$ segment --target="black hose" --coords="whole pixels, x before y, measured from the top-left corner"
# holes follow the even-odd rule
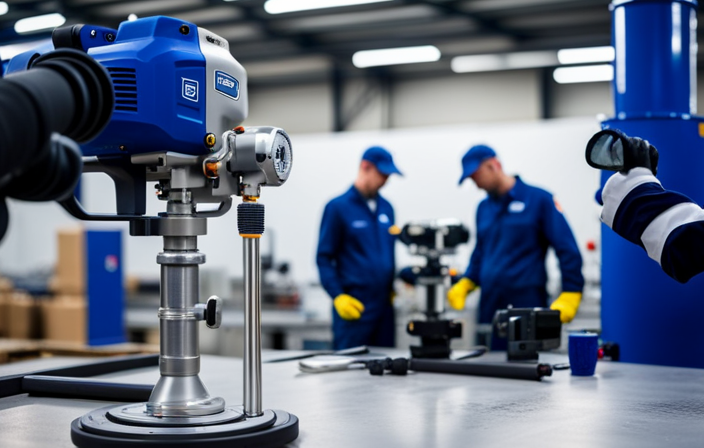
[[[90,379],[39,375],[28,375],[22,378],[22,392],[37,396],[44,396],[79,399],[89,399],[106,401],[137,402],[148,401],[154,386],[146,384],[136,384],[114,383]]]
[[[551,366],[547,364],[527,364],[493,363],[463,362],[448,360],[441,360],[419,359],[413,358],[409,360],[409,369],[414,371],[425,372],[449,373],[482,376],[502,378],[533,380],[539,380],[545,376],[549,376],[553,373]]]

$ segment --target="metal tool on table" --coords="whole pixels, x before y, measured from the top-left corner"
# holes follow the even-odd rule
[[[358,346],[334,351],[330,350],[318,351],[280,358],[272,359],[264,362],[269,363],[274,363],[305,359],[317,356],[328,355],[344,356],[366,354],[370,352],[367,346]]]
[[[417,266],[410,268],[410,274],[402,275],[402,279],[418,286],[424,297],[424,310],[425,320],[412,320],[407,325],[407,332],[411,335],[421,337],[421,346],[410,346],[413,358],[449,358],[451,352],[450,345],[451,339],[462,337],[462,326],[460,322],[443,318],[445,298],[451,283],[450,268],[441,263],[441,256],[454,254],[457,246],[469,241],[469,230],[456,220],[436,220],[436,221],[412,223],[404,225],[398,239],[408,246],[411,253],[426,257],[426,266]]]
[[[298,436],[298,418],[284,411],[263,409],[261,393],[261,356],[260,317],[261,259],[259,240],[264,231],[264,207],[259,201],[261,186],[281,186],[290,175],[292,156],[290,139],[283,130],[273,127],[237,127],[247,115],[246,70],[231,56],[227,40],[187,22],[165,17],[153,17],[122,23],[117,30],[80,24],[55,30],[52,43],[58,48],[68,47],[85,52],[106,69],[107,88],[114,92],[115,108],[107,126],[96,138],[82,146],[83,172],[104,172],[116,182],[117,214],[91,214],[73,196],[60,202],[63,207],[78,219],[102,221],[129,221],[132,236],[162,236],[164,245],[156,260],[161,267],[160,346],[159,379],[147,402],[99,408],[72,422],[71,439],[78,447],[152,445],[207,446],[211,447],[276,446],[290,442]],[[206,234],[208,218],[221,216],[230,209],[235,194],[244,200],[238,207],[238,230],[244,241],[245,336],[243,406],[226,405],[224,398],[211,396],[199,376],[200,362],[197,322],[204,321],[209,328],[219,328],[221,320],[221,300],[214,295],[201,304],[199,300],[199,266],[205,262],[205,255],[198,251],[197,237]],[[146,216],[146,182],[156,182],[156,194],[165,204],[165,211],[155,216]],[[8,72],[30,69],[38,53],[30,52],[18,56],[8,64]]]

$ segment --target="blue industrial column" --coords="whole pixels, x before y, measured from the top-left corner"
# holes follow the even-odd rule
[[[696,111],[696,22],[697,1],[690,0],[614,0],[611,6],[613,17],[612,39],[616,54],[613,85],[616,117],[602,123],[604,128],[617,128],[632,136],[639,136],[651,142],[661,152],[657,175],[665,188],[684,193],[700,204],[704,203],[704,123],[702,118],[693,116]],[[602,319],[603,339],[620,343],[623,361],[630,362],[704,368],[704,275],[700,275],[683,285],[665,275],[654,261],[640,248],[619,237],[606,226],[602,226]],[[612,173],[602,172],[602,185]]]

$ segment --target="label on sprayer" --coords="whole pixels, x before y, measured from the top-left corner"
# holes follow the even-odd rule
[[[232,76],[224,72],[220,71],[215,71],[215,89],[220,93],[226,96],[236,100],[239,98],[239,81]]]

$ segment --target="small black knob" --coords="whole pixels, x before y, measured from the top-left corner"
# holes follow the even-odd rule
[[[391,369],[391,373],[397,375],[406,375],[408,371],[408,362],[406,358],[397,358],[392,361]]]
[[[367,368],[368,368],[371,375],[380,376],[384,374],[384,369],[383,365],[381,361],[371,361],[367,363]]]

